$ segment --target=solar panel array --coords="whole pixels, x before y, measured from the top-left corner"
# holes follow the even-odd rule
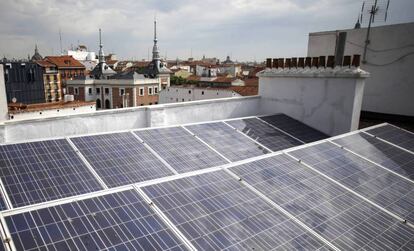
[[[220,165],[227,163],[227,161],[207,146],[198,140],[183,128],[179,127],[173,127],[171,128],[151,129],[147,130],[137,131],[134,132],[147,144],[152,148],[169,164],[179,173],[187,172]]]
[[[154,155],[131,133],[125,133],[120,133],[100,135],[72,138],[71,140],[85,157],[92,166],[109,187],[119,186],[163,177],[175,174]]]
[[[330,249],[359,250],[414,250],[414,160],[412,134],[391,125],[384,125],[351,134],[287,150],[283,154],[270,152],[282,150],[327,137],[318,131],[284,115],[257,117],[165,128],[149,129],[128,132],[85,136],[19,144],[0,145],[0,174],[1,181],[0,218],[3,222],[0,228],[6,250],[185,250],[189,249],[210,250],[268,250],[279,249],[326,250]]]
[[[0,145],[0,174],[1,178],[11,202],[14,207],[23,206],[85,193],[103,189],[84,163],[79,157],[66,140],[61,139],[9,145]]]

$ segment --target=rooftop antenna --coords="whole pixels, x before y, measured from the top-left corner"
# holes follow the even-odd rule
[[[390,0],[370,0],[371,4],[371,6],[368,11],[368,12],[370,16],[368,23],[367,33],[365,43],[362,62],[365,63],[367,62],[366,57],[368,45],[370,44],[370,36],[371,26],[375,21],[375,17],[381,14],[381,15],[384,14],[384,22],[385,22],[387,18],[387,14],[390,2]],[[369,2],[368,0],[363,2],[363,9],[364,7],[365,2]]]
[[[59,27],[59,32],[60,46],[60,55],[63,55],[62,46],[62,39],[61,30]]]

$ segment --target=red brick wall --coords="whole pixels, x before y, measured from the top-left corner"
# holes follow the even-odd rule
[[[123,107],[123,99],[120,95],[119,90],[122,88],[114,87],[112,89],[112,94],[113,108],[117,107],[119,108]],[[133,105],[133,88],[124,88],[126,94],[129,94],[128,101],[128,107],[132,107]]]
[[[137,101],[137,106],[145,105],[149,105],[150,103],[153,105],[158,103],[158,94],[152,95],[148,95],[148,86],[145,86],[144,89],[144,96],[139,96],[139,87],[135,87],[136,89],[137,97],[136,95]],[[159,89],[158,91],[160,91]]]

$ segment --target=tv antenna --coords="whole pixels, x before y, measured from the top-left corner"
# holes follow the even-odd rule
[[[377,23],[379,18],[383,17],[384,22],[386,22],[388,14],[389,4],[390,6],[390,0],[365,0],[367,1],[363,1],[361,12],[361,24],[365,7],[367,8],[367,11],[369,15],[368,25],[367,32],[364,49],[363,58],[362,62],[366,64],[366,58],[367,48],[370,43],[370,39],[369,39],[371,27],[372,24],[375,23],[375,18],[377,18]]]

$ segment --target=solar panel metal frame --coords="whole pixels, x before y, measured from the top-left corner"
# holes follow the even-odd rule
[[[49,206],[53,204],[61,204],[66,203],[73,200],[78,200],[86,197],[97,196],[102,194],[111,193],[117,190],[124,189],[129,189],[130,186],[141,187],[146,186],[152,184],[158,184],[169,180],[173,180],[204,173],[212,172],[216,170],[226,169],[234,165],[242,163],[247,163],[258,159],[267,158],[279,154],[285,150],[279,150],[281,151],[274,152],[264,156],[260,156],[245,160],[235,163],[231,163],[221,166],[212,167],[188,173],[184,173],[173,176],[132,185],[128,185],[124,187],[119,187],[82,194],[50,201],[42,202],[38,204],[24,207],[14,208],[4,211],[0,213],[0,218],[4,224],[4,219],[2,215],[16,214],[22,211],[29,211],[36,210],[36,208],[40,208]],[[337,138],[340,138],[370,129],[368,128],[366,129],[360,130],[329,138],[329,140],[333,140]],[[251,116],[247,117],[232,119],[220,120],[205,122],[205,123],[223,121],[223,122],[247,118],[255,118],[258,116]],[[310,146],[308,145],[318,144],[319,142],[309,143],[305,145],[300,145],[292,148],[287,151],[303,148]],[[39,141],[43,141],[43,139],[38,139],[34,140],[30,140],[21,142],[14,142],[11,144],[22,143],[35,142]],[[101,134],[107,134],[106,131],[105,133],[101,133],[83,134],[86,136]],[[46,140],[60,139],[64,139],[64,137],[58,137],[54,138],[49,138]],[[173,126],[163,126],[159,127],[152,127],[154,128],[158,128],[175,127]],[[119,130],[118,132],[127,132],[132,130]],[[190,123],[184,125],[199,124],[203,123],[203,122],[199,123]],[[0,145],[7,145],[11,143],[0,143]],[[414,224],[406,223],[412,227],[414,227]],[[322,142],[329,141],[327,140],[322,140]]]
[[[57,138],[43,139],[39,139],[31,140],[23,142],[3,143],[0,144],[1,147],[6,147],[15,145],[34,144],[38,144],[46,142],[55,142],[55,147],[61,148],[58,142],[68,144],[63,147],[68,147],[73,151],[71,154],[79,159],[72,161],[77,161],[82,165],[77,168],[84,168],[86,173],[89,173],[91,177],[97,183],[100,188],[94,191],[100,190],[105,189],[105,184],[103,184],[95,174],[93,168],[92,170],[86,161],[80,156],[76,148],[73,148],[73,146],[67,137],[55,137]],[[1,191],[6,204],[8,205],[8,209],[12,209],[15,208],[10,198],[10,196],[6,189],[6,187],[3,181],[1,181]],[[30,206],[34,204],[42,203],[50,200],[47,196],[40,197],[38,202],[25,201],[26,205],[19,205],[18,207],[26,206]],[[73,197],[83,194],[79,193],[77,194],[73,194],[68,196],[64,194],[60,194],[59,193],[60,197],[52,199],[53,200],[59,200],[63,198],[69,197]],[[67,153],[61,149],[59,153],[63,154]],[[53,153],[48,153],[52,158],[53,161]],[[93,192],[93,191],[89,191],[85,193]],[[66,160],[70,160],[68,157]]]
[[[288,155],[299,160],[306,165],[309,166],[333,180],[337,183],[342,185],[353,191],[383,209],[403,220],[411,220],[414,224],[414,208],[410,210],[404,206],[404,203],[400,200],[408,196],[409,194],[414,193],[414,183],[410,180],[402,178],[394,173],[371,162],[357,156],[350,152],[343,149],[329,141],[314,145],[317,147],[327,144],[324,152],[318,149],[304,156],[300,156],[300,149],[296,151],[289,151]],[[390,189],[391,186],[398,186],[400,185],[404,185],[403,189],[410,190],[404,194],[401,191],[400,198],[397,193],[395,193],[386,197],[394,199],[393,203],[388,202],[388,204],[376,197],[379,196],[384,195],[384,189]],[[319,161],[315,163],[310,163],[307,159],[313,157],[309,155],[327,154],[328,151],[338,155],[333,155],[331,159],[319,157],[325,161]],[[339,177],[339,175],[333,175],[329,172],[336,172],[340,169],[344,169],[348,170],[345,165],[350,165],[358,171],[351,173],[347,173],[348,177]],[[354,178],[356,173],[364,172],[364,170],[368,170],[371,176],[366,179],[362,178]],[[339,166],[334,162],[338,160],[343,162],[342,158],[351,159],[349,163],[345,163],[341,166]],[[364,189],[365,186],[372,183],[381,190],[376,192],[368,190],[374,190],[370,187]],[[382,180],[384,176],[394,180],[392,183],[384,182]],[[332,165],[332,169],[326,173],[325,170],[319,170]],[[356,179],[360,182],[358,186],[353,186],[354,179]],[[306,150],[314,146],[310,146],[302,149]],[[414,196],[410,203],[414,205]],[[371,177],[375,172],[377,176]],[[406,215],[401,215],[403,210]],[[350,185],[346,182],[348,178]],[[362,164],[369,165],[363,167]],[[364,173],[367,177],[369,175]],[[406,202],[410,204],[409,200]],[[383,185],[380,187],[377,185]]]
[[[275,152],[293,147],[304,144],[299,140],[285,132],[262,120],[258,116],[250,118],[244,118],[228,120],[224,121],[225,123],[239,131],[249,137],[256,142],[264,146],[274,152]],[[255,133],[256,138],[249,134],[250,130],[247,132],[241,131],[235,123],[246,123],[245,120],[249,120],[255,123],[259,126],[251,127],[254,134],[255,130],[257,134],[264,134],[264,136],[269,133],[262,128],[265,127],[273,132],[279,134],[275,136],[279,138],[279,139],[276,143],[280,143],[275,145],[275,140],[275,139],[269,142],[269,137],[257,137]],[[283,141],[284,146],[279,145]]]
[[[386,123],[382,124],[379,124],[382,126],[380,126],[364,129],[361,131],[372,136],[387,143],[406,151],[410,152],[410,153],[414,154],[414,132],[409,131],[399,127],[393,125],[391,124]],[[395,131],[401,131],[402,133],[412,135],[413,139],[412,141],[413,145],[408,148],[403,144],[400,144],[397,140],[387,137],[382,136],[381,134],[377,134],[373,131],[384,128],[387,127],[391,128]]]
[[[406,226],[399,218],[394,215],[390,214],[385,210],[379,206],[374,205],[351,190],[337,185],[336,182],[332,182],[332,179],[322,174],[322,175],[317,171],[307,168],[308,165],[303,165],[302,166],[303,162],[299,162],[293,157],[288,154],[281,153],[263,159],[264,161],[268,160],[272,163],[272,158],[279,156],[281,158],[285,158],[285,160],[289,160],[289,163],[300,166],[304,170],[312,172],[315,174],[313,177],[319,177],[327,182],[325,183],[335,187],[336,186],[343,190],[345,192],[341,195],[349,194],[353,196],[360,199],[359,203],[363,203],[377,209],[377,211],[385,215],[394,220],[394,225],[401,224],[401,226]],[[239,167],[247,166],[249,169],[248,165],[257,162],[255,161],[240,165],[235,165],[226,169],[234,174],[234,176],[245,182],[254,189],[270,200],[273,201],[271,197],[264,193],[249,182],[248,177],[241,175],[233,170]],[[287,186],[276,189],[277,185],[275,185],[275,189],[273,191],[278,192],[276,191],[289,189],[291,182]],[[275,176],[272,178],[279,178],[286,175],[291,175],[291,172],[282,171],[282,176]],[[303,198],[303,193],[294,198],[297,199]],[[306,213],[305,212],[301,212],[296,216],[301,217]],[[266,179],[261,180],[262,183],[273,179],[269,177],[267,181]],[[287,195],[286,200],[290,202],[291,197]],[[280,206],[282,208],[290,213],[290,210],[283,208],[287,206]],[[270,169],[270,167],[267,167],[263,169]],[[252,176],[249,172],[247,175]],[[275,201],[274,202],[272,202],[279,206]],[[325,191],[324,187],[321,191]],[[300,187],[295,190],[300,190]],[[303,175],[301,172],[299,176]],[[411,229],[414,227],[410,225]],[[348,232],[347,229],[344,234]],[[287,204],[286,201],[283,205]],[[299,183],[303,183],[300,180]],[[296,217],[294,214],[292,217]],[[300,218],[299,221],[303,221]],[[413,239],[412,239],[414,244],[414,237]],[[321,225],[326,224],[325,222]],[[327,240],[328,242],[331,240]],[[343,212],[339,213],[342,214]]]
[[[85,194],[78,195],[75,197],[69,197],[56,200],[52,201],[48,201],[26,207],[14,208],[14,209],[5,211],[0,213],[0,222],[1,220],[0,235],[3,240],[9,240],[10,249],[5,250],[16,250],[10,231],[5,219],[7,217],[39,210],[61,205],[87,200],[89,199],[130,190],[135,191],[140,198],[144,201],[149,203],[148,199],[142,195],[142,191],[139,187],[144,185],[142,184],[131,184],[123,186],[111,188],[104,190],[97,191]],[[187,247],[188,250],[195,250],[191,243],[185,237],[166,217],[161,214],[150,204],[150,208],[148,210],[153,212],[153,215],[157,216],[167,228],[171,230],[175,237],[182,241],[183,245]],[[179,179],[179,177],[167,177],[170,179]]]
[[[103,134],[87,136],[81,136],[73,137],[68,139],[73,145],[73,147],[79,151],[79,153],[91,167],[99,178],[108,186],[106,188],[110,187],[114,187],[142,182],[146,180],[150,180],[160,178],[171,175],[178,174],[172,167],[165,163],[161,157],[157,154],[152,151],[145,143],[141,142],[139,138],[131,131],[127,131],[129,132],[111,133]],[[123,173],[125,168],[115,165],[109,168],[101,168],[100,163],[102,162],[95,163],[91,158],[96,155],[89,157],[87,153],[83,150],[79,149],[77,141],[80,140],[84,141],[90,137],[102,137],[109,136],[105,139],[109,141],[115,140],[119,143],[124,137],[129,138],[137,142],[129,142],[124,145],[132,143],[137,143],[137,148],[129,151],[131,156],[132,152],[137,153],[134,157],[139,158],[143,153],[145,156],[154,157],[148,162],[155,162],[151,164],[160,165],[159,169],[165,169],[162,171],[169,171],[170,173],[147,179],[143,178],[142,180],[132,182],[125,181],[125,184],[120,184],[118,179],[116,184],[111,184],[111,177],[114,177],[114,175],[109,176],[109,175],[104,176],[101,172],[105,173],[112,169],[117,169],[121,173],[117,175],[122,175],[127,176],[128,173]],[[142,167],[136,166],[138,170],[134,173],[138,176],[137,172],[139,172]],[[107,146],[104,146],[101,148],[98,146],[99,149],[103,149]],[[115,149],[110,152],[117,152]],[[116,139],[119,134],[120,139]],[[132,163],[128,163],[129,167]],[[141,163],[136,164],[141,166]],[[82,142],[78,144],[85,144]],[[101,138],[96,141],[102,140]],[[110,138],[112,136],[115,138]],[[100,154],[105,154],[104,152]],[[150,168],[145,168],[146,170]]]
[[[226,164],[230,161],[220,153],[190,132],[183,126],[169,126],[167,127],[159,127],[144,129],[133,130],[133,132],[141,141],[145,143],[155,152],[179,173],[192,172],[201,169],[209,168]],[[177,167],[178,162],[174,162],[177,155],[172,156],[172,152],[169,153],[171,161],[167,160],[167,156],[165,156],[165,152],[160,152],[160,149],[155,149],[154,146],[156,146],[157,141],[153,145],[143,138],[140,134],[142,132],[160,130],[164,129],[169,129],[182,130],[185,137],[192,136],[187,139],[194,139],[194,143],[198,144],[202,148],[206,148],[210,153],[214,154],[207,158],[214,158],[217,163],[216,165],[200,166],[197,163],[196,169],[187,169],[195,165],[194,162],[191,166],[189,163],[186,163],[186,169],[180,170]],[[182,155],[178,157],[185,157],[185,155]],[[178,148],[173,148],[176,150]],[[201,164],[203,163],[198,163]]]
[[[242,184],[239,186],[244,188],[248,191],[256,195],[259,200],[261,200],[271,208],[287,219],[286,221],[291,221],[295,222],[297,227],[298,227],[305,231],[300,236],[306,233],[312,235],[322,243],[326,246],[322,246],[321,248],[328,246],[335,250],[339,250],[327,241],[322,237],[310,229],[306,227],[302,224],[298,224],[297,220],[293,219],[282,210],[281,211],[279,207],[275,207],[273,202],[265,199],[263,195],[257,194],[257,192],[253,190],[249,187]],[[218,170],[209,170],[207,173],[226,172],[228,176],[233,176],[231,180],[236,184],[238,178],[234,176],[235,175],[227,170],[231,166],[238,165],[238,161],[237,163],[229,163],[229,166],[223,167]],[[148,197],[151,202],[154,202],[154,199],[151,199],[151,196],[145,191],[146,187],[152,186],[150,185],[143,185],[143,191]],[[191,174],[193,175],[181,177],[184,179],[190,177],[195,177],[200,175],[196,173]],[[256,157],[259,159],[264,159],[270,157],[267,155]],[[151,184],[154,185],[159,185],[163,183],[162,181],[161,183]],[[173,179],[174,180],[181,180],[181,178]],[[251,162],[250,159],[245,162]],[[244,162],[246,161],[239,161]]]

